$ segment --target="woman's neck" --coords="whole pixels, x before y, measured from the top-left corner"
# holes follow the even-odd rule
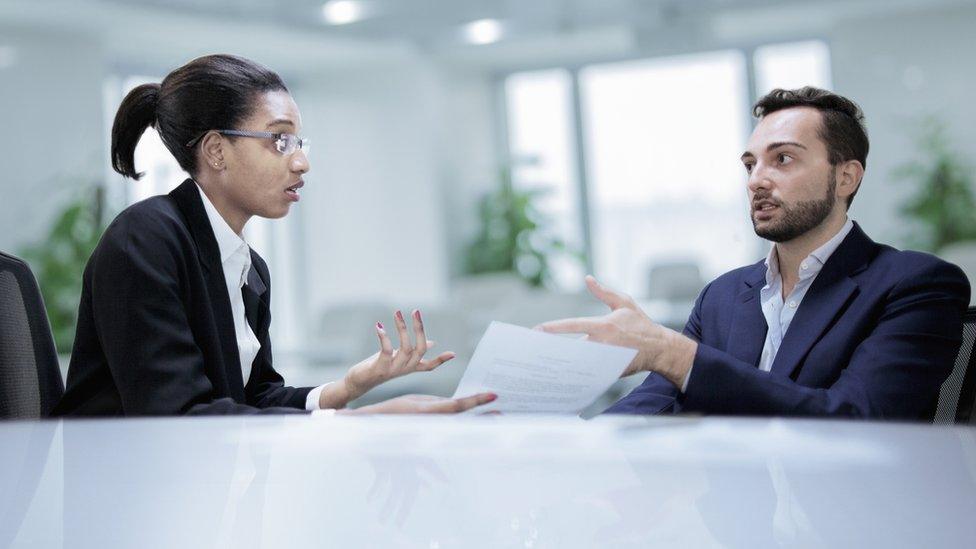
[[[220,215],[232,230],[238,235],[242,235],[244,227],[251,216],[234,205],[224,193],[220,192],[220,183],[212,181],[207,181],[196,178],[193,178],[197,183]]]

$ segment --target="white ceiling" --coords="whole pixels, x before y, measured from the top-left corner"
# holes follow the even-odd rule
[[[363,0],[371,15],[363,20],[340,26],[326,24],[322,16],[322,0],[6,0],[0,3],[0,27],[40,27],[96,34],[109,52],[120,64],[169,66],[174,60],[209,51],[230,51],[274,62],[282,71],[395,62],[408,57],[427,56],[445,62],[495,69],[631,56],[643,50],[711,48],[724,43],[745,43],[785,36],[814,36],[828,34],[830,26],[843,19],[960,4],[973,4],[976,0]],[[460,38],[460,25],[483,18],[496,18],[505,24],[505,36],[499,43],[482,46],[467,45]]]
[[[451,36],[459,25],[478,19],[493,18],[507,22],[515,35],[578,31],[598,27],[625,25],[644,30],[660,28],[689,21],[737,13],[811,11],[844,15],[850,13],[885,13],[895,10],[930,8],[938,5],[971,3],[970,0],[360,0],[371,16],[349,25],[331,26],[325,23],[321,15],[323,0],[101,0],[81,0],[81,3],[112,5],[141,6],[162,12],[189,13],[224,19],[271,22],[290,27],[312,29],[323,34],[372,39],[406,39],[421,44]]]

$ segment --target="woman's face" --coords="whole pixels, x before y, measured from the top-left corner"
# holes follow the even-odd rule
[[[280,218],[287,214],[292,203],[299,201],[299,188],[304,185],[302,177],[310,168],[305,151],[298,149],[287,156],[278,151],[274,139],[243,137],[235,137],[226,140],[223,149],[226,165],[224,192],[237,209],[248,216],[256,215],[267,218]],[[258,96],[251,116],[233,129],[246,131],[300,134],[302,129],[301,118],[297,105],[286,91],[272,91]]]

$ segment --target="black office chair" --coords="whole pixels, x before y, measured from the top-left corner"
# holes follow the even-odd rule
[[[0,252],[0,419],[42,418],[47,416],[63,394],[64,388],[53,338],[38,285],[28,265],[20,259]]]
[[[976,418],[973,414],[974,404],[976,404],[976,360],[976,353],[973,352],[976,341],[976,308],[969,308],[965,314],[963,326],[962,343],[951,374],[943,384],[941,388],[934,423],[944,425],[972,423],[976,425]]]

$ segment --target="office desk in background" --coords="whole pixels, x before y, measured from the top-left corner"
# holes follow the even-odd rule
[[[601,418],[587,422],[571,418],[503,417],[334,417],[198,418],[0,423],[0,547],[389,547],[691,547],[971,547],[976,537],[976,429],[854,422],[704,418]]]

